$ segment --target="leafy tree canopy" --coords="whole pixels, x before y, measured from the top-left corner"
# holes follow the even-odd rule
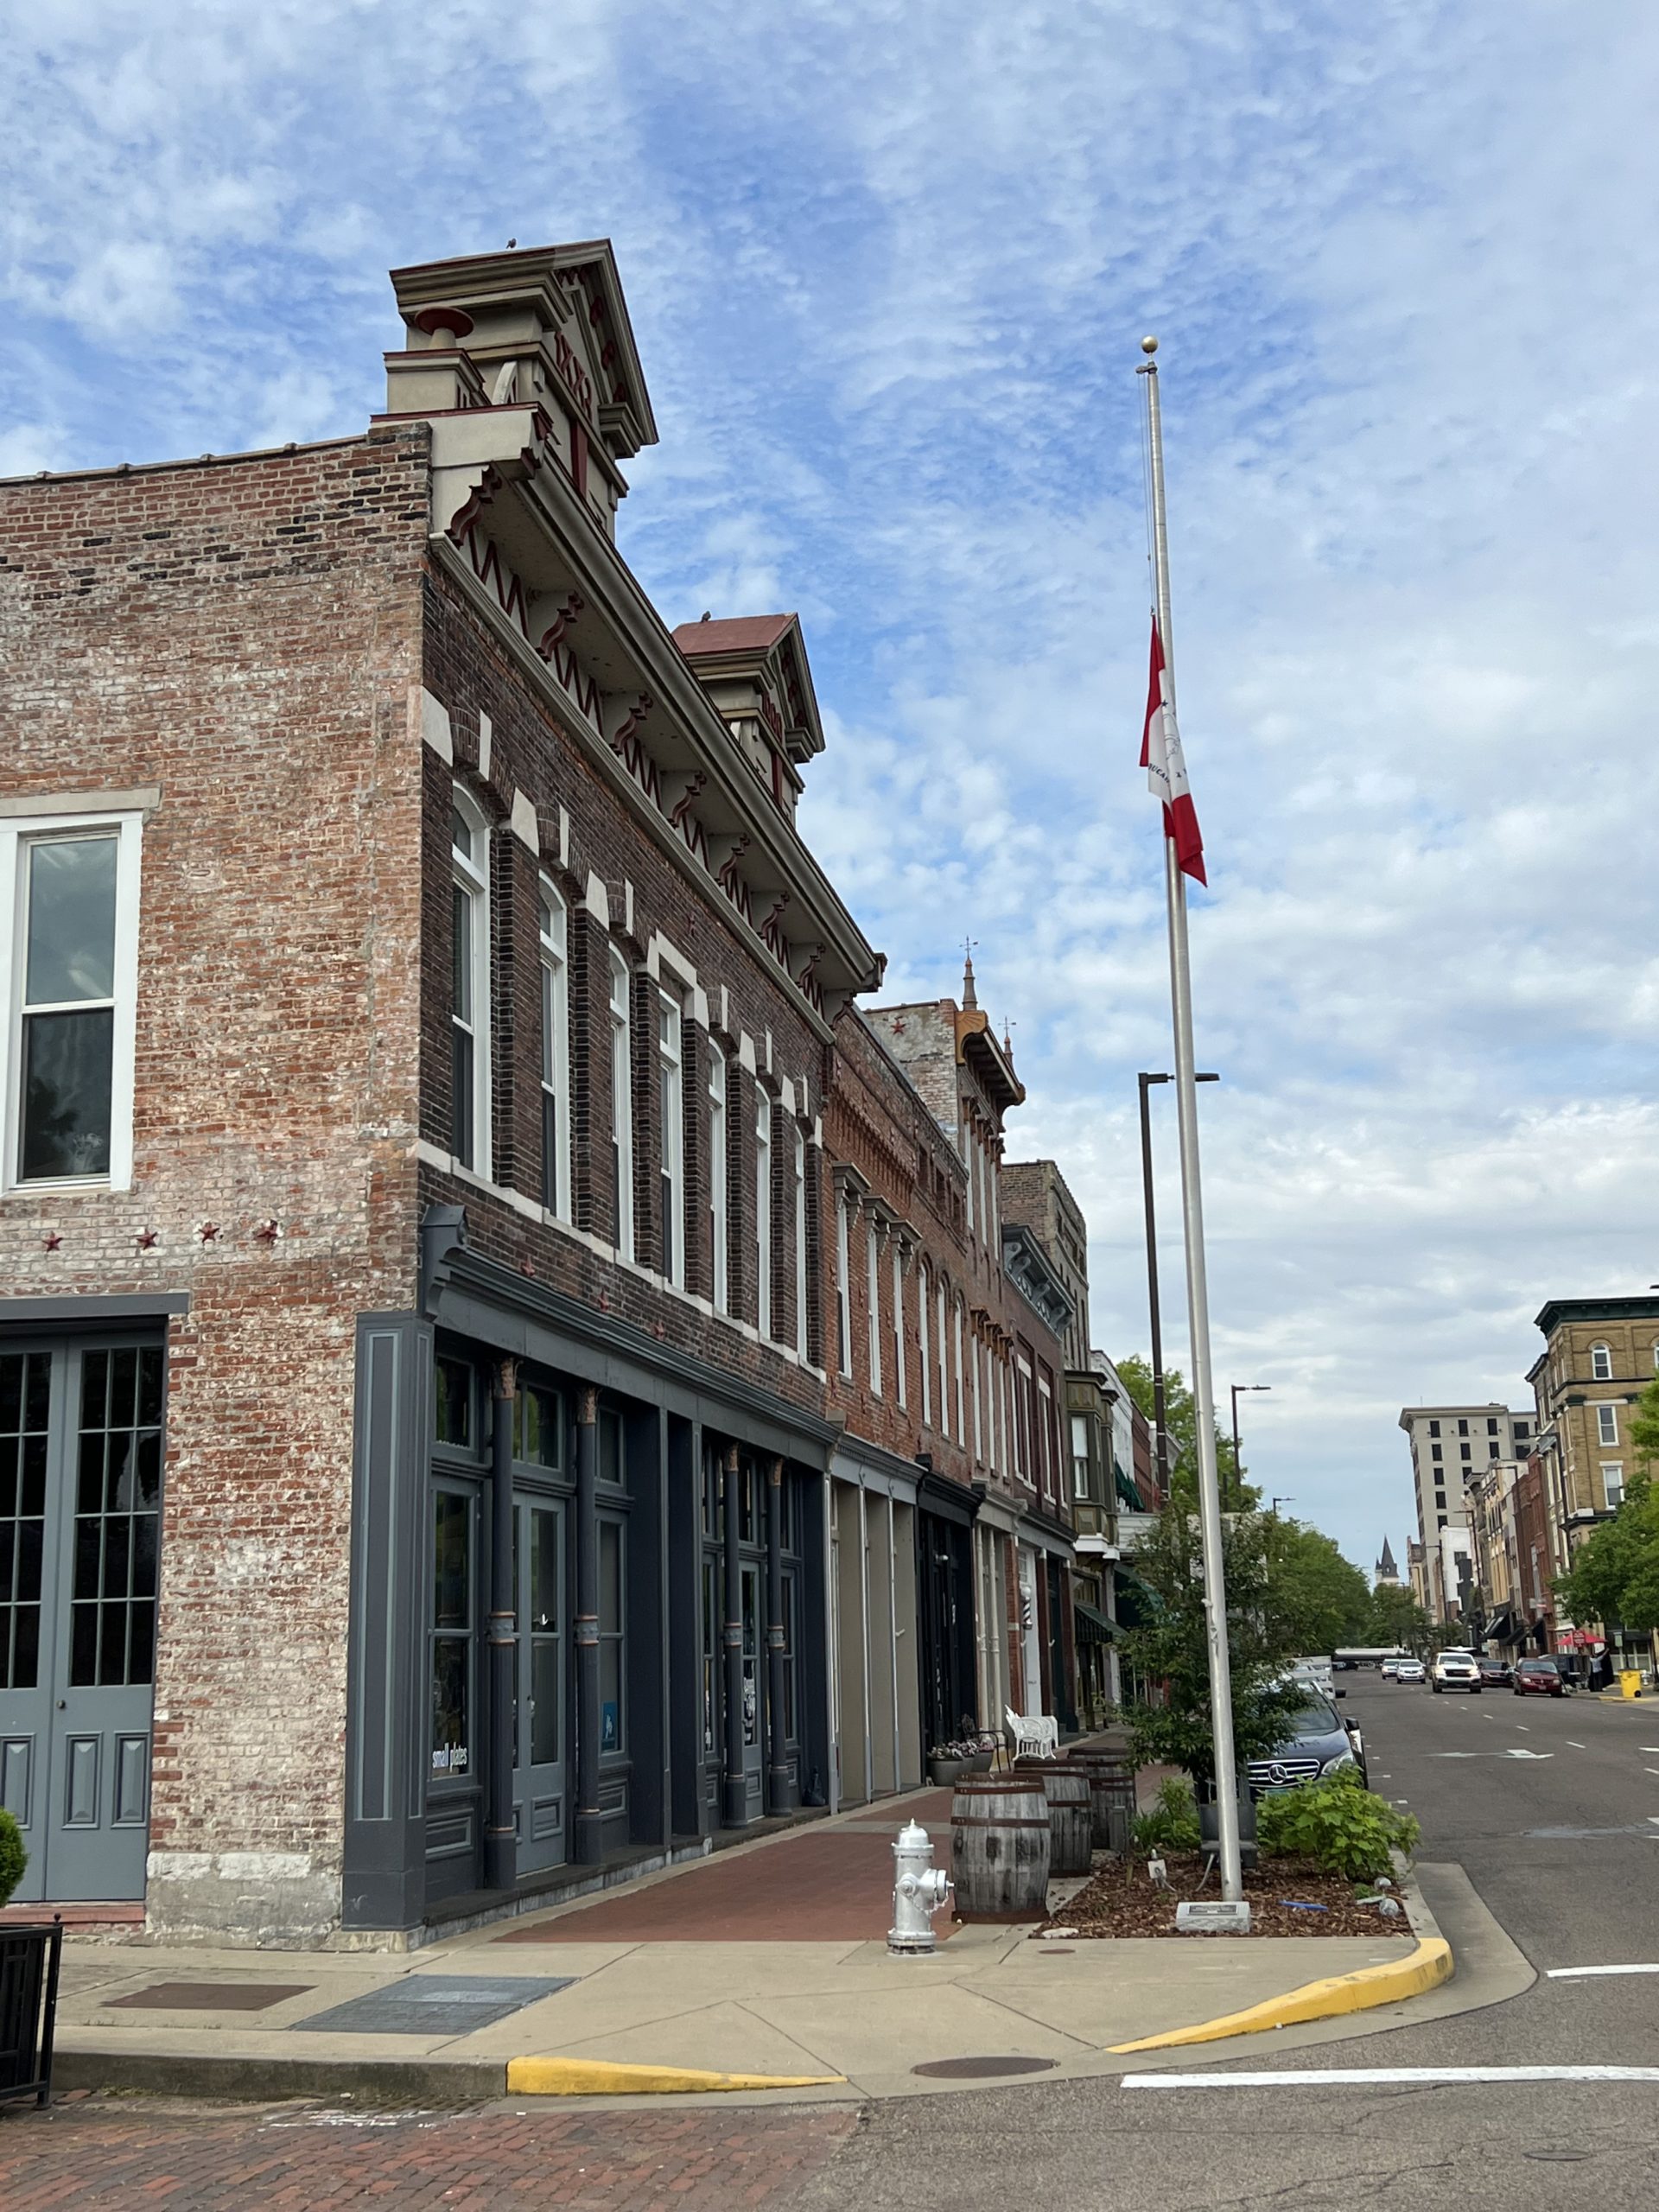
[[[1165,1370],[1166,1418],[1173,1459],[1172,1490],[1184,1489],[1190,1497],[1197,1494],[1197,1420],[1193,1395],[1179,1370]],[[1217,1421],[1216,1433],[1219,1487],[1223,1503],[1228,1510],[1253,1508],[1260,1503],[1261,1491],[1240,1481],[1230,1435]],[[1154,1420],[1154,1386],[1151,1362],[1132,1354],[1114,1363],[1133,1399],[1150,1423]]]
[[[1659,1628],[1659,1493],[1650,1478],[1659,1454],[1659,1377],[1656,1377],[1639,1399],[1630,1430],[1633,1450],[1643,1471],[1631,1484],[1611,1520],[1603,1523],[1574,1551],[1571,1570],[1554,1583],[1558,1602],[1579,1625],[1599,1622],[1642,1632]]]

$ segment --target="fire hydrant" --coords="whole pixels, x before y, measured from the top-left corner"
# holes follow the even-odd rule
[[[933,1844],[925,1828],[912,1820],[900,1830],[893,1848],[895,1860],[894,1922],[888,1936],[889,1951],[899,1954],[931,1954],[936,1944],[931,1917],[945,1904],[950,1884],[946,1872],[932,1866]]]

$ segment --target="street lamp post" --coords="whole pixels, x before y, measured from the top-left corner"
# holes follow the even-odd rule
[[[1140,1115],[1154,1388],[1154,1463],[1160,1491],[1167,1491],[1171,1474],[1162,1352],[1148,1088],[1173,1080],[1168,1073],[1141,1072],[1137,1075]],[[1219,1081],[1217,1073],[1197,1073],[1196,1082]]]
[[[1234,1484],[1236,1503],[1242,1497],[1242,1470],[1237,1401],[1240,1394],[1270,1391],[1272,1386],[1258,1385],[1230,1386],[1232,1440],[1234,1449]]]

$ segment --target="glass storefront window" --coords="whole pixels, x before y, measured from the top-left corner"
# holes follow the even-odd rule
[[[624,1529],[620,1522],[605,1518],[599,1526],[600,1601],[599,1609],[601,1724],[600,1745],[601,1752],[620,1752],[626,1748],[624,1665]]]
[[[521,1463],[556,1470],[563,1463],[562,1402],[556,1392],[534,1384],[521,1385],[516,1401],[514,1458]]]
[[[473,1449],[472,1370],[466,1361],[440,1357],[435,1363],[435,1433],[436,1440],[464,1449]]]
[[[559,1758],[561,1703],[560,1508],[532,1506],[529,1514],[530,1530],[531,1750],[532,1764],[548,1764]]]
[[[72,1604],[70,1681],[73,1686],[149,1684],[153,1673],[162,1469],[162,1351],[157,1346],[86,1352],[83,1357]]]
[[[718,1706],[718,1660],[719,1646],[718,1570],[715,1560],[705,1558],[702,1569],[702,1643],[703,1734],[704,1758],[712,1758],[715,1754]]]
[[[434,1777],[453,1778],[471,1774],[473,1585],[471,1501],[462,1493],[440,1490],[434,1494],[434,1557],[431,1771]]]

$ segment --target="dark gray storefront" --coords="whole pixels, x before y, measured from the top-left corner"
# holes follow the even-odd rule
[[[703,1837],[821,1797],[829,1765],[824,1620],[824,1488],[831,1427],[739,1381],[668,1351],[639,1331],[467,1249],[454,1213],[435,1211],[425,1228],[423,1312],[359,1319],[343,1921],[347,1928],[397,1929],[537,1896],[593,1869],[656,1860]]]

